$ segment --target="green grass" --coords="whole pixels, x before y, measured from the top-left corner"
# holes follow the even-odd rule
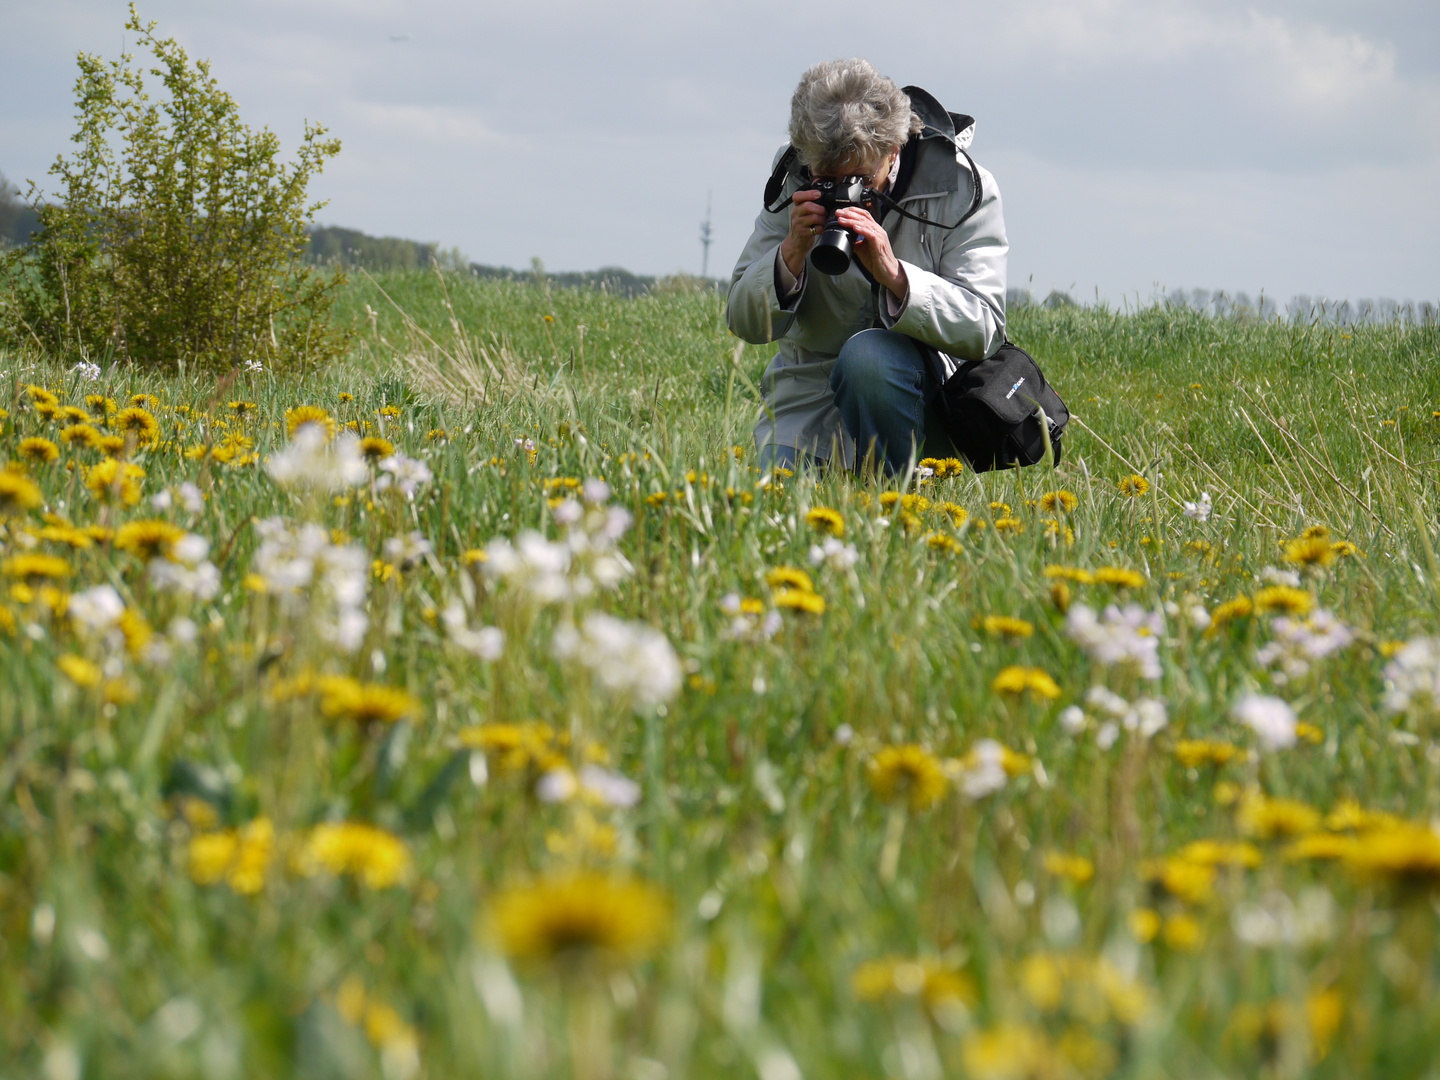
[[[1422,822],[1440,815],[1437,713],[1384,709],[1387,644],[1440,634],[1436,483],[1440,446],[1440,331],[1433,327],[1324,327],[1218,321],[1186,311],[1017,310],[1008,333],[1037,357],[1075,414],[1061,467],[929,481],[919,492],[969,511],[961,530],[932,509],[881,524],[877,488],[836,473],[771,480],[751,468],[755,389],[770,350],[736,346],[716,295],[679,290],[636,300],[534,286],[395,273],[351,284],[339,307],[359,333],[349,364],[287,381],[243,373],[231,384],[112,370],[106,394],[154,393],[166,443],[138,453],[145,498],[189,480],[206,492],[204,510],[101,507],[82,481],[100,454],[62,446],[58,461],[26,465],[47,503],[5,524],[0,557],[54,551],[72,566],[59,594],[109,583],[159,636],[187,617],[198,633],[162,658],[78,631],[59,596],[12,586],[0,605],[0,1076],[410,1076],[409,1033],[425,1076],[631,1077],[1425,1075],[1439,1023],[1430,870],[1397,884],[1334,861],[1286,861],[1286,839],[1245,838],[1237,808],[1252,789],[1329,811],[1344,799]],[[504,891],[577,865],[646,881],[670,905],[662,942],[642,957],[512,961],[487,927]],[[287,494],[256,463],[237,468],[184,453],[219,440],[231,399],[259,405],[245,428],[261,457],[285,450],[285,409],[309,402],[362,425],[396,405],[383,433],[434,473],[413,499],[363,488],[342,500]],[[545,607],[467,563],[466,553],[529,529],[559,536],[541,484],[601,475],[636,522],[618,543],[631,572],[612,590]],[[1281,686],[1256,659],[1273,617],[1243,618],[1206,635],[1190,614],[1257,591],[1289,539],[1318,524],[1360,551],[1304,578],[1303,589],[1354,631],[1354,642]],[[353,653],[324,644],[318,604],[293,608],[249,589],[262,517],[317,521],[365,551],[369,629]],[[630,810],[544,802],[493,753],[484,784],[462,729],[535,720],[571,735],[570,763],[592,742],[642,791]],[[593,609],[663,632],[684,666],[683,688],[661,709],[632,709],[604,695],[601,676],[554,651],[556,627]],[[1072,604],[1135,603],[1162,616],[1159,681],[1101,668],[1071,641],[1044,566],[1137,569],[1143,586],[1073,585]],[[40,535],[42,510],[85,526],[160,517],[208,539],[222,584],[212,601],[186,600],[155,588],[139,559],[104,542],[72,553]],[[1000,791],[912,812],[884,804],[867,777],[884,747],[915,742],[956,765],[985,737],[1031,759]],[[368,821],[404,839],[414,871],[391,888],[292,869],[287,848],[320,821]],[[71,404],[93,390],[52,360],[2,355],[0,459],[18,460],[23,437],[55,434],[23,389],[41,383]],[[277,685],[309,673],[343,675],[407,690],[421,705],[412,720],[364,727],[326,716],[315,694],[276,699]],[[258,893],[195,880],[192,840],[266,817],[278,838]],[[1097,684],[1166,701],[1170,724],[1152,738],[1067,733],[1059,716]],[[1188,902],[1152,881],[1146,864],[1206,836],[1254,843],[1260,865],[1219,871],[1209,895]],[[766,571],[803,566],[826,603],[822,616],[787,610],[769,641],[730,640],[726,593],[772,602]],[[1320,739],[1266,752],[1229,712],[1251,690],[1286,698]],[[956,973],[966,1001],[915,993],[923,968],[903,968],[882,1001],[866,1001],[851,981],[860,965],[889,955]],[[458,649],[435,614],[451,603],[507,634],[503,657],[488,663]],[[850,571],[810,565],[812,506],[838,509],[858,558]],[[1007,665],[1043,668],[1060,686],[1059,699],[1008,698],[990,686]],[[1189,770],[1175,759],[1178,740],[1233,741],[1240,760]],[[434,552],[383,580],[386,540],[419,530]],[[1085,856],[1095,877],[1078,885],[1045,869],[1050,851]],[[1077,506],[1050,538],[1039,498],[1062,488]],[[86,689],[55,667],[68,654],[104,668],[102,686]],[[1011,642],[985,632],[987,614],[1028,619],[1034,635]],[[357,985],[409,1025],[387,1043],[384,1011],[355,1010]],[[478,373],[468,393],[437,390],[457,365]],[[1202,525],[1181,512],[1208,489],[1216,514]],[[584,847],[595,826],[613,827],[614,852]],[[1131,922],[1155,911],[1162,930],[1138,942]],[[1289,938],[1257,944],[1264,912]],[[1134,472],[1151,484],[1137,499],[1116,486]],[[996,533],[1004,502],[1023,531]],[[925,542],[935,533],[959,538],[958,554]],[[1335,1006],[1339,1029],[1308,1020]]]

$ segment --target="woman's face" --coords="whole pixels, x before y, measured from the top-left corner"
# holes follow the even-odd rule
[[[877,161],[866,161],[847,158],[839,167],[815,175],[830,178],[838,178],[847,176],[860,175],[866,177],[866,186],[874,189],[883,191],[888,184],[888,179],[895,160],[899,154],[899,148],[895,148]]]

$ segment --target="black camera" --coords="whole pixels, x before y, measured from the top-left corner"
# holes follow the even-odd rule
[[[851,175],[837,178],[815,178],[808,189],[820,192],[819,205],[827,211],[826,223],[810,253],[810,260],[817,270],[829,276],[838,276],[848,271],[851,265],[856,234],[839,223],[835,212],[842,207],[860,207],[873,213],[879,204],[878,193],[867,187],[865,176]]]

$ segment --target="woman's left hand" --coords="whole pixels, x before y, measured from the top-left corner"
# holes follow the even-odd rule
[[[857,234],[854,255],[878,282],[899,299],[903,299],[908,291],[908,281],[904,268],[892,250],[887,233],[866,210],[858,207],[843,207],[836,212],[837,221]]]

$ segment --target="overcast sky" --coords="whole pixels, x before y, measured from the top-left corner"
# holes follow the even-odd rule
[[[726,275],[753,224],[773,151],[785,141],[789,96],[805,66],[834,56],[863,55],[902,84],[921,84],[952,109],[978,117],[973,155],[998,177],[1010,234],[1010,284],[1119,301],[1178,287],[1358,298],[1440,299],[1440,5],[1434,0],[1049,0],[783,3],[638,0],[603,5],[551,0],[521,4],[446,0],[145,0],[140,14],[205,58],[252,126],[268,126],[292,149],[307,118],[325,123],[345,146],[315,185],[322,222],[460,247],[475,262],[526,267],[538,255],[552,271],[620,265],[645,274],[700,270],[699,225],[713,189],[712,275]],[[70,143],[76,52],[117,57],[126,41],[124,0],[0,0],[0,169],[13,181],[37,180]]]

